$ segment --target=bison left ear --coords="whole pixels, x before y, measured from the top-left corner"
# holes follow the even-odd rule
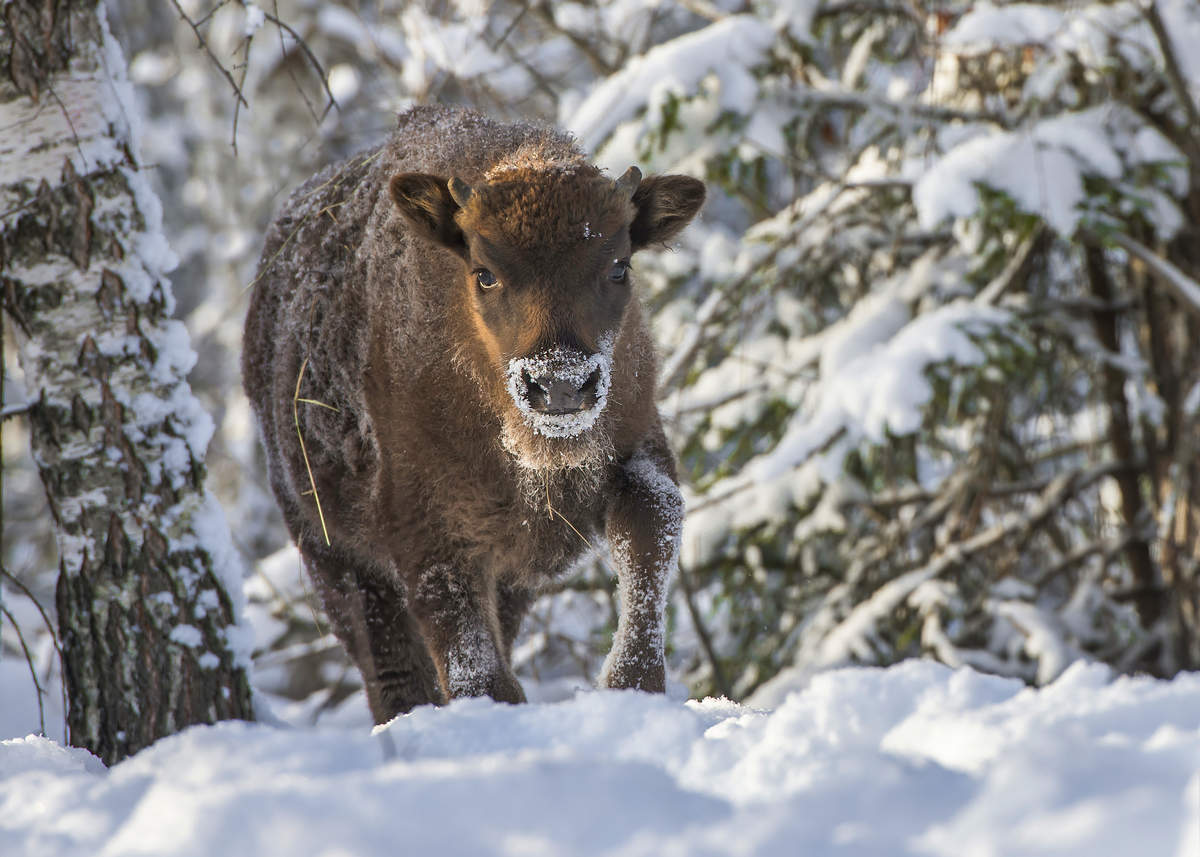
[[[632,196],[632,202],[636,209],[636,214],[630,226],[631,247],[635,251],[652,244],[665,243],[675,236],[692,220],[705,200],[706,193],[704,184],[697,179],[680,175],[662,175],[648,177],[640,182]]]
[[[463,257],[467,251],[464,236],[453,216],[460,208],[453,195],[447,179],[434,175],[419,173],[403,173],[393,177],[389,184],[389,191],[393,201],[403,216],[423,237],[449,249]]]

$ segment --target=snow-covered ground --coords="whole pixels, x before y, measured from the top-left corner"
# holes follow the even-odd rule
[[[1200,675],[1184,674],[1170,682],[1112,677],[1105,667],[1076,664],[1046,688],[1034,690],[1010,680],[913,660],[887,669],[841,669],[789,686],[778,681],[760,699],[763,709],[714,699],[684,702],[632,692],[583,692],[564,702],[509,706],[476,699],[419,709],[371,735],[353,708],[339,723],[312,730],[237,723],[189,729],[108,770],[87,753],[35,736],[0,743],[0,852],[4,857],[74,855],[393,857],[397,855],[866,855],[1196,857],[1200,854]]]

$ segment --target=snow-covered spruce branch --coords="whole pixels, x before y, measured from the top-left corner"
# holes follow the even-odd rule
[[[1178,62],[1167,28],[1158,9],[1156,0],[1138,0],[1138,6],[1154,35],[1162,55],[1165,74],[1171,91],[1185,116],[1183,132],[1188,142],[1191,157],[1200,163],[1200,112],[1191,94],[1191,90]]]
[[[761,269],[771,266],[786,251],[792,249],[793,240],[827,213],[844,191],[844,186],[838,185],[829,190],[821,204],[788,226],[787,233],[774,239],[770,250],[747,266],[747,270],[730,283],[716,286],[699,309],[683,340],[665,362],[661,371],[658,395],[660,399],[670,394],[680,383],[705,342],[705,334],[709,326],[715,322],[731,300],[751,283]]]
[[[824,634],[806,664],[818,668],[847,662],[850,653],[858,650],[857,642],[865,629],[873,626],[885,616],[891,613],[922,584],[964,564],[975,556],[1013,537],[1019,538],[1043,525],[1065,501],[1102,479],[1128,467],[1126,462],[1108,462],[1055,477],[1026,512],[1009,514],[1004,520],[966,539],[944,546],[937,554],[882,585],[867,599],[856,606]],[[882,561],[890,546],[885,544],[865,558],[859,559],[847,575],[849,581],[860,578],[866,567]],[[824,610],[815,611],[818,615],[825,612],[845,594],[836,590],[826,597]]]

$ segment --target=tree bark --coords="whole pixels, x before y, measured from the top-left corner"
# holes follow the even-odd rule
[[[1109,361],[1101,369],[1101,385],[1109,419],[1108,434],[1116,460],[1130,466],[1116,475],[1121,498],[1122,514],[1130,534],[1125,550],[1135,584],[1132,600],[1144,627],[1153,629],[1166,612],[1166,596],[1160,572],[1151,553],[1147,532],[1152,533],[1152,520],[1141,491],[1140,481],[1146,472],[1132,467],[1142,457],[1136,452],[1131,418],[1125,392],[1125,374]],[[1092,293],[1103,307],[1113,306],[1117,296],[1117,288],[1109,273],[1103,247],[1086,241],[1083,248],[1084,263]],[[1114,359],[1121,354],[1116,313],[1109,309],[1099,309],[1092,315],[1098,341]]]
[[[190,724],[253,716],[248,678],[248,644],[239,626],[240,568],[222,512],[204,489],[203,457],[212,425],[184,380],[195,359],[182,324],[171,319],[174,300],[163,274],[174,263],[161,232],[161,208],[135,161],[135,109],[120,52],[108,32],[102,5],[86,0],[18,0],[5,4],[0,22],[0,272],[4,305],[18,331],[18,351],[29,397],[33,449],[55,523],[60,555],[57,607],[68,695],[68,739],[110,764]]]

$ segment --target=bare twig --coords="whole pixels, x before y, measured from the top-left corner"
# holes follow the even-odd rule
[[[39,680],[33,658],[20,627],[13,615],[7,608],[0,604],[0,614],[7,618],[14,628],[20,645],[23,651],[36,692],[39,718],[39,734],[45,737],[46,733],[43,697],[46,693]]]
[[[50,635],[51,642],[58,659],[60,676],[62,675],[64,657],[55,626],[40,602],[23,582],[0,564],[0,576],[8,580],[33,603]],[[68,707],[66,685],[63,681],[60,686],[62,709],[65,718]],[[0,525],[4,519],[0,515]],[[64,721],[64,735],[66,727]]]
[[[1048,228],[1040,224],[1020,245],[999,275],[975,296],[973,303],[985,305],[995,305],[1012,284],[1023,277],[1028,271],[1029,265],[1037,249],[1043,245],[1050,235]]]
[[[1012,120],[1001,113],[990,111],[969,111],[909,100],[888,98],[880,95],[829,86],[823,88],[799,87],[790,95],[791,106],[796,109],[802,109],[811,105],[859,110],[872,110],[881,111],[897,117],[910,116],[932,121],[989,122],[1006,129],[1012,126]]]
[[[280,30],[290,35],[317,73],[328,99],[322,118],[328,113],[329,109],[340,109],[330,87],[327,74],[320,62],[312,52],[306,41],[297,34],[294,29],[275,14],[264,12],[265,19],[273,24]]]
[[[180,4],[179,0],[169,0],[180,16],[192,29],[197,39],[198,46],[204,50],[218,70],[226,79],[233,91],[238,102],[244,106],[249,106],[245,96],[230,72],[215,55],[209,46],[197,23],[190,18]]]
[[[684,595],[686,605],[694,627],[712,671],[714,682],[722,695],[728,698],[732,697],[732,691],[717,655],[710,635],[700,615],[695,603],[694,592],[688,570],[681,565],[679,571],[679,582]]]
[[[535,7],[536,13],[550,29],[564,36],[585,56],[602,77],[610,76],[618,70],[613,65],[602,57],[594,45],[594,38],[587,38],[566,28],[559,25],[554,16],[549,4],[538,2]]]
[[[1185,310],[1200,318],[1200,283],[1189,277],[1169,261],[1159,256],[1135,239],[1121,232],[1113,232],[1108,239],[1145,264],[1159,282],[1168,288],[1177,298]]]

